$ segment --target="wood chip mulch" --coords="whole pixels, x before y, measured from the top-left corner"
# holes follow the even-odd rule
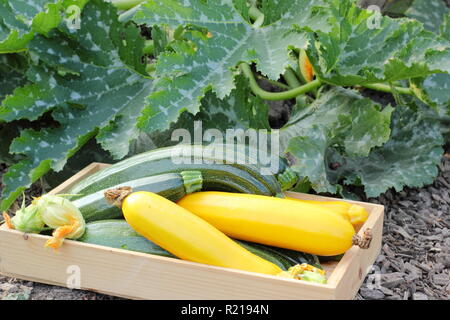
[[[382,204],[386,206],[382,251],[369,275],[357,295],[357,299],[378,299],[401,300],[412,299],[416,300],[449,299],[450,295],[450,176],[450,158],[448,154],[442,159],[439,176],[432,185],[419,189],[407,188],[403,191],[398,193],[390,191],[376,199],[371,199],[371,202]]]

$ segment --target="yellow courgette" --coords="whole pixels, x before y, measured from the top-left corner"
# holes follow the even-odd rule
[[[230,237],[319,255],[328,256],[342,254],[354,244],[358,244],[358,236],[355,237],[355,231],[350,222],[330,210],[312,204],[286,199],[265,196],[218,192],[198,192],[183,197],[178,203],[179,205],[207,221]]]
[[[340,215],[346,219],[350,221],[351,224],[355,227],[359,226],[365,222],[368,218],[368,214],[366,210],[362,206],[355,204],[350,203],[343,201],[327,201],[307,200],[303,200],[291,197],[285,197],[288,199],[299,201],[305,203],[315,204],[328,209]]]
[[[129,188],[109,189],[104,196],[110,201],[121,207],[126,221],[136,232],[178,257],[182,259],[200,263],[273,275],[280,274],[283,270],[276,265],[252,253],[241,246],[204,220],[165,198],[154,193],[141,191],[132,193]]]

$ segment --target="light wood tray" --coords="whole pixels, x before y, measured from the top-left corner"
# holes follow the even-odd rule
[[[57,252],[44,248],[44,244],[49,237],[44,235],[29,234],[7,229],[4,225],[0,227],[0,273],[7,276],[38,282],[56,285],[73,287],[74,271],[79,274],[80,288],[111,295],[134,299],[325,299],[353,299],[381,249],[382,230],[384,210],[383,206],[369,203],[350,201],[362,205],[368,211],[369,217],[361,229],[372,228],[373,238],[370,249],[364,250],[354,246],[348,250],[339,262],[326,262],[322,264],[327,272],[329,282],[325,285],[248,272],[206,265],[170,258],[66,240],[63,245]],[[55,194],[66,192],[77,182],[109,165],[100,163],[92,163],[49,193]],[[302,199],[323,200],[334,200],[336,199],[306,194],[288,192],[289,196]]]

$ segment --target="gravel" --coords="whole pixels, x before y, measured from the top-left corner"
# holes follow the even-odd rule
[[[450,155],[442,159],[439,176],[433,184],[422,188],[407,188],[400,192],[389,191],[378,198],[369,199],[370,202],[382,204],[386,207],[382,250],[356,297],[359,300],[423,300],[450,299],[450,293],[450,186]],[[108,300],[117,298],[88,291],[76,290],[26,281],[0,276],[0,299],[29,300],[47,300],[51,299],[70,300]],[[31,197],[40,194],[41,190],[38,182],[26,195],[26,202],[30,203]],[[0,175],[5,166],[0,165]],[[16,202],[16,208],[21,200]]]

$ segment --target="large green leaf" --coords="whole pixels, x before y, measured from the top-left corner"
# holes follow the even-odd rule
[[[389,105],[383,109],[372,101],[364,98],[355,91],[343,89],[332,89],[324,94],[306,109],[300,112],[290,121],[288,125],[281,129],[280,136],[281,149],[288,153],[292,163],[292,168],[301,176],[308,177],[314,189],[319,192],[337,192],[336,185],[331,184],[327,175],[329,165],[327,150],[331,147],[337,148],[346,154],[353,155],[367,156],[372,148],[380,146],[389,139],[390,132],[389,127],[392,109]]]
[[[27,59],[23,56],[19,54],[4,54],[0,56],[0,104],[5,97],[13,92],[15,88],[26,84],[27,80],[25,75],[27,64]],[[9,147],[13,139],[17,137],[26,126],[24,122],[0,123],[0,163],[4,163],[11,164],[16,162],[20,159],[20,155],[13,155],[9,153]]]
[[[382,10],[383,14],[387,14],[388,15],[397,17],[400,16],[404,16],[405,12],[410,8],[414,0],[386,0],[384,4]]]
[[[450,74],[435,74],[428,77],[424,80],[422,84],[422,88],[427,96],[429,100],[432,104],[444,106],[448,106],[448,111],[450,112]]]
[[[166,132],[157,134],[152,136],[154,142],[158,147],[172,145],[181,142],[177,140],[172,140],[172,134],[178,129],[185,129],[190,135],[192,143],[195,137],[208,140],[208,130],[215,130],[218,136],[226,139],[227,130],[238,129],[242,129],[244,134],[249,129],[270,131],[270,126],[268,122],[268,105],[261,99],[250,94],[250,90],[246,79],[242,76],[236,77],[236,88],[232,90],[229,96],[223,99],[219,99],[213,92],[208,92],[202,100],[200,110],[195,116],[187,112],[183,112],[177,122],[173,123]],[[194,141],[200,144],[202,141]],[[207,143],[212,141],[205,141],[203,142]],[[211,134],[215,131],[209,131]],[[227,142],[224,140],[221,143]],[[184,141],[185,143],[190,141]]]
[[[318,31],[315,45],[311,47],[310,57],[320,78],[329,83],[344,86],[381,82],[388,82],[419,77],[423,77],[436,72],[450,73],[450,42],[445,39],[425,30],[420,22],[408,19],[394,19],[387,17],[379,17],[379,26],[369,23],[376,13],[360,9],[353,5],[348,1],[331,0],[334,4],[333,9],[333,27],[331,32]]]
[[[419,98],[431,106],[435,108],[435,110],[440,111],[447,109],[447,111],[450,115],[450,74],[446,73],[436,73],[424,78],[413,79],[412,82],[414,85],[415,91]],[[433,18],[438,20],[442,25],[435,25],[434,32],[438,33],[440,32],[442,37],[450,41],[450,14],[447,14],[445,10],[440,10],[439,6],[430,6],[434,11],[430,11],[434,13]],[[441,18],[437,19],[436,15]]]
[[[2,75],[0,78],[0,104],[7,95],[12,93],[16,87],[24,85],[27,81],[25,74],[26,68],[27,63],[25,58],[18,54],[4,54],[0,56],[0,74]]]
[[[144,105],[145,97],[152,91],[152,82],[130,68],[136,61],[135,56],[142,52],[143,42],[138,29],[133,25],[124,26],[117,21],[116,9],[109,4],[99,0],[92,0],[86,5],[81,18],[81,28],[77,30],[70,30],[64,27],[54,31],[51,38],[36,36],[29,44],[29,51],[42,63],[29,69],[28,76],[32,83],[15,90],[13,95],[6,97],[0,109],[0,119],[10,121],[24,118],[34,120],[51,109],[53,118],[61,124],[57,128],[45,128],[39,131],[26,130],[12,143],[10,152],[25,155],[25,159],[10,168],[3,178],[4,185],[2,209],[8,208],[21,191],[49,170],[61,170],[68,158],[90,139],[98,134],[98,141],[115,156],[120,158],[128,153],[129,141],[137,137],[136,119]],[[125,46],[131,53],[124,51]]]
[[[0,53],[4,53],[17,52],[25,50],[27,43],[34,37],[34,32],[23,22],[16,19],[15,15],[10,6],[7,0],[0,0]]]
[[[313,10],[317,1],[305,0],[293,0],[283,5],[284,11],[281,19],[267,26],[262,27],[252,26],[248,22],[233,5],[232,1],[216,1],[188,0],[181,2],[174,0],[158,0],[145,3],[138,10],[133,19],[136,23],[149,25],[162,24],[175,28],[181,25],[194,26],[207,29],[208,33],[204,38],[191,33],[190,38],[196,46],[195,50],[178,49],[175,53],[167,53],[159,56],[156,74],[161,78],[156,85],[158,92],[151,95],[139,125],[147,131],[164,130],[168,128],[170,123],[176,121],[180,113],[186,110],[194,114],[199,111],[201,97],[211,88],[221,100],[228,95],[234,87],[233,79],[235,74],[234,68],[242,61],[255,62],[258,70],[272,79],[277,79],[289,63],[289,47],[305,48],[308,42],[305,33],[292,31],[294,25],[327,30],[326,15],[322,9]]]
[[[411,6],[406,10],[405,15],[411,18],[418,20],[424,24],[425,28],[436,33],[439,33],[440,27],[443,21],[443,16],[449,13],[450,10],[442,0],[414,0]]]
[[[345,179],[346,184],[358,183],[362,184],[368,197],[376,197],[390,188],[401,191],[404,186],[417,187],[432,183],[438,174],[438,167],[443,151],[442,146],[444,142],[440,129],[439,120],[430,116],[431,111],[421,110],[417,112],[399,105],[394,111],[391,124],[392,132],[390,140],[382,147],[374,149],[368,157],[342,158],[333,159],[339,162],[341,166],[338,171],[341,177]]]
[[[32,38],[37,34],[47,35],[51,30],[59,26],[65,17],[65,12],[71,4],[76,6],[81,10],[86,0],[44,0],[22,1],[14,0],[10,1],[6,0],[0,0],[0,53],[7,53],[23,51],[27,49],[27,45]]]

